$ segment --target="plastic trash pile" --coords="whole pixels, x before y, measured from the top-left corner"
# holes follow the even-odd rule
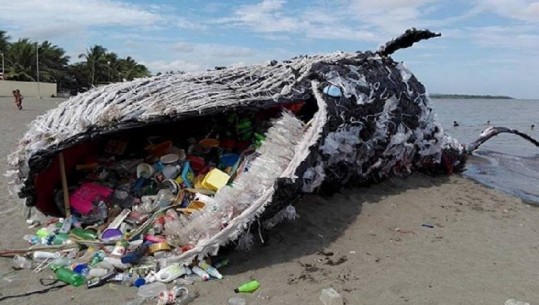
[[[171,139],[166,137],[150,137],[142,155],[133,155],[127,152],[128,143],[113,138],[104,143],[104,154],[95,157],[95,162],[76,165],[74,174],[70,174],[69,215],[63,218],[50,218],[31,234],[24,235],[24,239],[33,246],[47,248],[42,251],[30,251],[26,255],[14,255],[13,266],[17,269],[50,269],[58,280],[76,286],[99,287],[109,282],[138,287],[138,295],[144,298],[158,297],[160,304],[175,304],[177,298],[193,298],[187,291],[179,287],[213,279],[223,279],[219,269],[227,264],[228,260],[195,260],[188,265],[180,263],[168,263],[164,258],[190,250],[194,246],[178,232],[182,222],[188,221],[191,214],[205,207],[215,193],[249,170],[249,165],[257,156],[256,148],[264,141],[264,132],[269,126],[269,122],[256,117],[242,117],[229,113],[226,117],[228,127],[210,133],[204,138]],[[55,199],[57,207],[61,207],[63,202],[62,189],[57,189]],[[173,282],[177,286],[167,291],[165,284]]]

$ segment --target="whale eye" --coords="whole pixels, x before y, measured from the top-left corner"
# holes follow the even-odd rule
[[[323,93],[325,94],[332,97],[341,97],[342,95],[342,93],[341,88],[333,85],[329,85],[325,87],[324,86]]]

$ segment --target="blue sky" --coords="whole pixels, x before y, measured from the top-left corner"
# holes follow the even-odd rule
[[[94,44],[99,44],[124,57],[129,55],[147,66],[154,73],[174,70],[193,71],[219,66],[261,63],[274,59],[283,60],[297,55],[341,51],[374,50],[409,27],[426,28],[442,33],[442,37],[423,42],[410,49],[397,51],[392,57],[397,61],[403,61],[431,93],[452,93],[508,95],[520,98],[539,98],[539,1],[533,0],[321,0],[234,0],[230,1],[196,0],[165,0],[159,1],[125,0],[121,1],[103,0],[0,0],[0,29],[5,30],[14,39],[24,37],[39,41],[48,40],[65,49],[72,62],[78,61],[78,55]]]

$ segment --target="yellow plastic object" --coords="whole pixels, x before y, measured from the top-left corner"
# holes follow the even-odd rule
[[[198,175],[195,179],[194,181],[194,185],[196,189],[202,189],[204,188],[202,184],[203,181],[205,177],[204,175]]]
[[[153,254],[154,253],[160,251],[170,251],[171,249],[169,245],[165,242],[160,242],[162,243],[155,243],[149,246],[149,252]]]
[[[189,209],[199,210],[205,207],[205,203],[201,201],[194,200],[190,202],[190,204],[186,207]]]
[[[225,186],[230,178],[230,176],[224,172],[216,168],[215,168],[208,172],[207,174],[202,182],[202,186],[205,188],[216,191]]]

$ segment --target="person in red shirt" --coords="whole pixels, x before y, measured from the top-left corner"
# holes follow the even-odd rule
[[[13,90],[12,92],[15,99],[15,101],[14,101],[16,105],[19,110],[22,110],[22,102],[23,98],[22,94],[21,94],[19,89],[15,89],[17,90]]]

